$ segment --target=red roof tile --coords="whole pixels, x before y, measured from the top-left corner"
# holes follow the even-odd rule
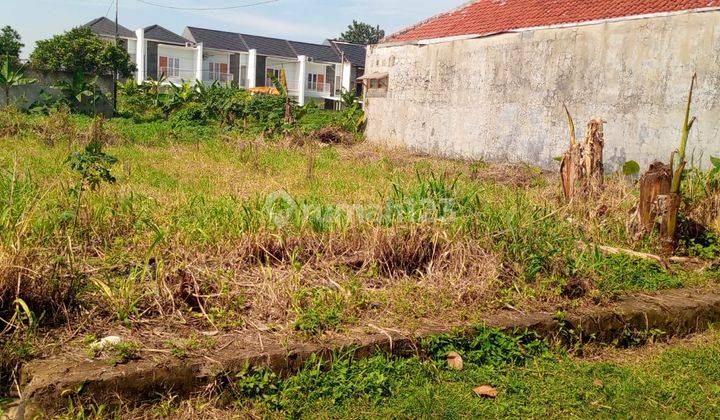
[[[439,38],[462,35],[484,35],[525,28],[582,22],[656,13],[671,12],[720,6],[720,0],[479,0],[455,10],[436,16],[418,24],[402,30],[389,36],[386,41],[407,41]]]

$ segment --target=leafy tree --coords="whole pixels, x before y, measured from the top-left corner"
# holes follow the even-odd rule
[[[0,84],[3,88],[5,96],[5,104],[10,105],[10,87],[32,84],[37,82],[37,80],[25,77],[23,67],[13,68],[11,61],[11,57],[5,55],[4,61],[0,69]]]
[[[38,41],[35,49],[30,57],[31,65],[36,69],[42,71],[65,71],[75,74],[79,72],[88,75],[111,75],[116,68],[122,77],[130,77],[135,68],[127,52],[122,47],[98,38],[88,27],[77,27],[59,35],[54,36],[50,39]]]
[[[18,32],[8,25],[0,29],[0,57],[5,56],[10,57],[13,61],[18,62],[20,51],[24,46],[21,42],[21,38]]]
[[[354,20],[350,26],[349,24],[347,31],[346,31],[340,35],[340,40],[347,42],[366,45],[372,44],[376,44],[385,36],[385,32],[379,25],[374,27],[368,24]]]

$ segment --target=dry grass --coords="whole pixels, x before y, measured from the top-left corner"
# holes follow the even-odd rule
[[[153,260],[147,269],[136,272],[131,292],[137,297],[134,312],[142,314],[144,320],[179,313],[196,318],[212,327],[227,325],[231,329],[272,325],[290,331],[297,315],[298,296],[305,291],[330,290],[340,299],[356,298],[373,302],[372,309],[362,303],[346,301],[347,308],[354,306],[352,317],[358,321],[365,318],[383,322],[390,320],[401,322],[415,320],[421,310],[423,316],[441,321],[454,318],[454,308],[473,308],[476,312],[497,289],[497,257],[472,241],[449,237],[446,232],[431,226],[410,228],[372,229],[285,237],[280,235],[264,233],[248,235],[236,242],[219,245],[200,253],[195,250],[181,249],[159,260]],[[118,287],[110,293],[97,290],[84,298],[98,308],[107,308],[105,316],[114,317],[112,310],[127,300],[121,298],[123,291]],[[401,298],[406,292],[424,294],[411,314],[407,312]],[[429,303],[438,311],[420,309],[423,303]],[[408,295],[404,301],[412,301],[413,297]]]

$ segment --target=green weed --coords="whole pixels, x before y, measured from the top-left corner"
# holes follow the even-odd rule
[[[293,310],[296,315],[293,325],[296,330],[315,335],[326,331],[339,329],[345,325],[356,323],[358,310],[367,304],[361,286],[356,283],[349,283],[345,287],[339,286],[337,290],[323,287],[302,290],[296,294],[294,301],[296,302]]]

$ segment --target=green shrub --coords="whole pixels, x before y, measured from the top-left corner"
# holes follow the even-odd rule
[[[153,82],[146,82],[142,84],[138,84],[131,79],[119,85],[118,106],[118,112],[126,118],[130,118],[136,122],[150,122],[164,119],[166,115],[164,105],[166,98],[163,88],[157,83]]]
[[[184,105],[170,116],[169,121],[171,125],[174,129],[190,126],[206,125],[209,121],[204,104],[193,102]]]
[[[279,96],[269,95],[255,95],[247,104],[246,115],[255,130],[262,132],[266,132],[273,133],[281,129],[285,124],[285,99]],[[291,103],[294,105],[294,101]]]
[[[519,331],[509,334],[493,328],[482,327],[477,327],[472,337],[461,333],[453,333],[430,337],[422,341],[422,348],[431,358],[444,366],[447,354],[453,351],[460,354],[465,362],[480,365],[502,366],[507,364],[518,365],[523,365],[529,360],[543,355],[549,352],[549,345],[534,332]]]
[[[307,133],[331,126],[340,127],[342,126],[343,118],[342,112],[324,110],[316,108],[311,108],[305,110],[305,111],[298,121],[299,126],[303,132]]]
[[[287,123],[285,116],[286,98],[281,95],[251,95],[245,90],[216,83],[209,86],[185,84],[179,85],[166,85],[161,81],[150,81],[139,85],[132,80],[121,84],[118,109],[120,114],[137,122],[150,122],[169,117],[173,127],[182,127],[208,125],[213,122],[219,122],[221,126],[240,126],[254,134],[261,133],[272,135],[291,131],[298,128],[306,134],[327,127],[336,127],[355,133],[359,132],[365,114],[357,103],[340,112],[320,110],[313,101],[302,107],[298,107],[295,99],[290,99],[290,106],[296,123]]]

